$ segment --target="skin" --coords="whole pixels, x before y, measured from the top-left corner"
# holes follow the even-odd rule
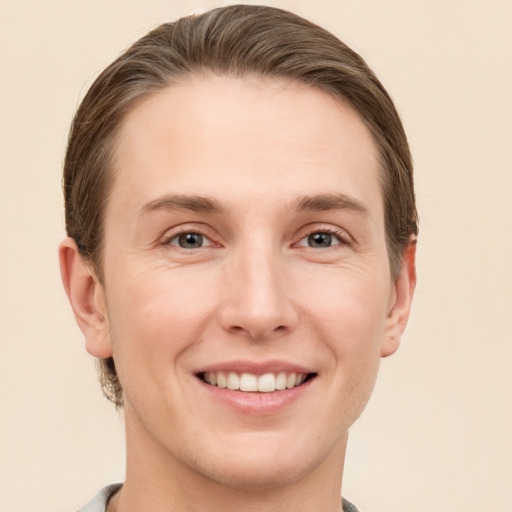
[[[339,512],[343,465],[348,430],[363,409],[374,386],[380,359],[395,352],[407,322],[415,283],[413,242],[404,253],[402,270],[396,282],[391,276],[385,240],[383,203],[376,146],[369,131],[350,107],[311,87],[296,83],[252,78],[192,77],[138,103],[126,116],[116,148],[115,181],[106,209],[104,256],[104,281],[100,283],[90,265],[83,263],[71,238],[62,243],[60,253],[63,281],[78,322],[85,335],[87,351],[98,358],[113,355],[124,390],[127,439],[127,473],[124,487],[111,503],[109,510],[195,511],[278,510]],[[205,366],[240,361],[278,361],[303,366],[316,375],[297,399],[271,414],[249,413],[218,401],[196,374]],[[202,233],[202,247],[180,248],[180,233]],[[331,245],[311,246],[310,234],[331,233]]]

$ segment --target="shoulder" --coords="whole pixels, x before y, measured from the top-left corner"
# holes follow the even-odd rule
[[[121,487],[123,485],[120,483],[115,483],[107,486],[103,488],[88,501],[84,506],[80,508],[77,512],[105,512],[108,501]]]
[[[359,512],[356,506],[347,500],[343,498],[342,500],[342,504],[343,512]]]

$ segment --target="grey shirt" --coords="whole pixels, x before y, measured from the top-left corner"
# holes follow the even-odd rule
[[[100,490],[96,495],[81,508],[76,512],[105,512],[109,499],[122,487],[121,483],[109,485]],[[351,503],[344,499],[342,499],[343,512],[358,512],[358,509]]]

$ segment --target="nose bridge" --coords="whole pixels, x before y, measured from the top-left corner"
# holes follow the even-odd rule
[[[297,316],[290,293],[289,282],[284,262],[271,243],[257,243],[253,240],[247,242],[241,246],[234,257],[233,263],[228,270],[229,276],[227,276],[228,287],[227,291],[228,295],[223,314],[224,327],[232,331],[242,332],[255,339],[260,339],[268,337],[278,332],[292,329],[296,322]]]

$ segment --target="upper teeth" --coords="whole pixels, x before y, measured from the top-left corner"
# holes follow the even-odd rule
[[[205,372],[203,375],[204,380],[209,384],[223,388],[227,388],[231,390],[237,390],[249,392],[272,392],[277,390],[290,389],[303,383],[308,374],[300,373],[294,373],[280,372],[276,374],[272,373],[267,373],[260,376],[249,373],[245,373],[239,374],[235,372]]]

